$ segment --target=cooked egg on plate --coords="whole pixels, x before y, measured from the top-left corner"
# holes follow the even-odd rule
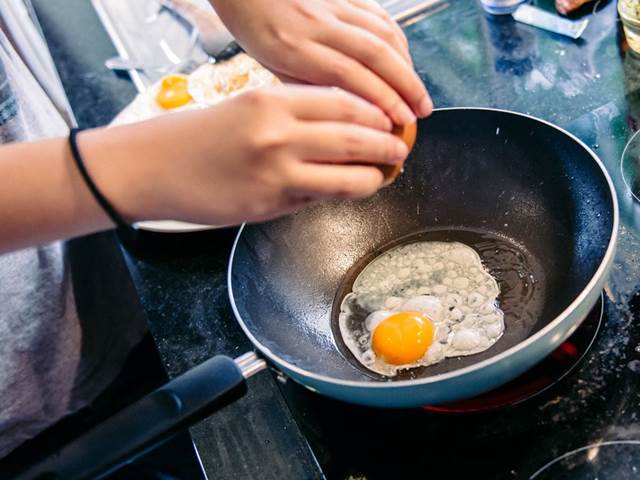
[[[478,254],[474,249],[459,242],[418,242],[393,248],[376,258],[363,269],[354,282],[351,293],[347,294],[342,302],[339,317],[339,328],[344,343],[361,365],[378,374],[393,377],[401,370],[432,365],[446,358],[476,354],[488,349],[497,342],[504,332],[504,315],[495,301],[500,292],[497,282],[485,269]]]
[[[111,125],[119,125],[141,121],[168,113],[178,111],[202,108],[215,104],[226,98],[254,88],[270,85],[276,85],[281,82],[268,70],[247,54],[241,53],[226,61],[218,63],[208,63],[200,66],[189,75],[177,74],[169,74],[140,94],[112,121]]]
[[[217,103],[229,97],[251,89],[269,85],[276,85],[280,83],[277,77],[248,55],[241,53],[224,62],[203,64],[189,75],[171,74],[164,77],[146,91],[138,95],[112,122],[112,126],[134,123],[152,118],[172,112],[204,108]],[[156,232],[190,232],[223,227],[220,226],[201,225],[170,220],[138,222],[135,227]]]
[[[227,97],[232,96],[251,89],[269,85],[279,85],[280,82],[277,77],[251,57],[245,54],[239,54],[220,64],[206,64],[201,66],[189,76],[188,89],[195,102],[210,105],[217,103]]]

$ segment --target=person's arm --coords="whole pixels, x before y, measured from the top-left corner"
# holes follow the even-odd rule
[[[224,23],[247,52],[285,81],[341,87],[379,106],[396,124],[407,124],[415,120],[414,114],[422,118],[430,115],[433,105],[425,87],[413,68],[406,39],[401,29],[375,0],[280,0],[273,2],[262,0],[209,0]]]
[[[250,91],[207,109],[172,114],[134,125],[82,132],[77,139],[86,166],[98,188],[127,221],[173,219],[208,224],[227,224],[264,220],[288,213],[309,203],[328,198],[353,198],[373,194],[381,185],[384,177],[375,164],[394,164],[403,161],[408,152],[403,142],[390,133],[391,123],[381,110],[359,98],[319,87],[281,87]],[[0,147],[0,252],[111,228],[111,222],[92,196],[76,168],[66,138]]]
[[[0,252],[17,249],[29,245],[42,244],[58,238],[71,237],[84,233],[104,229],[110,226],[109,218],[102,212],[83,182],[73,163],[66,139],[54,139],[38,142],[8,145],[0,148],[0,223],[2,232],[0,236]]]

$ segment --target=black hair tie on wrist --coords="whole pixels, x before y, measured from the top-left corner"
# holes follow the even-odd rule
[[[98,188],[89,174],[79,151],[77,143],[77,136],[81,129],[75,128],[70,130],[69,137],[69,143],[72,155],[78,170],[83,178],[86,184],[98,203],[118,228],[129,228],[128,224],[116,210]]]

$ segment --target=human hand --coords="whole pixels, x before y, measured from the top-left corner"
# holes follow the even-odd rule
[[[423,117],[431,113],[433,106],[425,87],[413,68],[406,39],[401,29],[374,0],[279,0],[275,2],[260,0],[210,0],[222,20],[247,52],[285,81],[340,87],[364,98],[380,107],[396,124],[403,125],[415,121],[415,115]]]
[[[403,141],[391,134],[391,122],[380,109],[353,95],[340,93],[328,88],[304,86],[288,86],[250,91],[203,110],[176,113],[133,125],[83,133],[80,137],[80,148],[97,185],[129,221],[171,219],[208,224],[231,224],[246,221],[261,221],[289,213],[314,201],[336,198],[356,198],[372,194],[383,184],[383,174],[374,164],[400,164],[409,153]]]
[[[558,12],[564,15],[566,15],[576,10],[592,0],[555,0],[555,5]]]
[[[192,0],[159,0],[160,4],[177,12],[181,15],[197,29],[199,42],[207,53],[213,55],[218,53],[232,41],[233,37],[215,12],[210,8],[200,5]]]

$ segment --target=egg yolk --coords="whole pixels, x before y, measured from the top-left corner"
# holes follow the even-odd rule
[[[192,98],[188,91],[188,79],[186,75],[173,74],[164,77],[161,82],[160,89],[156,97],[157,102],[163,109],[173,109],[187,104],[192,101]]]
[[[433,322],[419,312],[401,312],[389,316],[378,325],[373,332],[372,347],[375,353],[388,363],[396,365],[408,364],[416,361],[422,357],[433,342],[434,332]]]

